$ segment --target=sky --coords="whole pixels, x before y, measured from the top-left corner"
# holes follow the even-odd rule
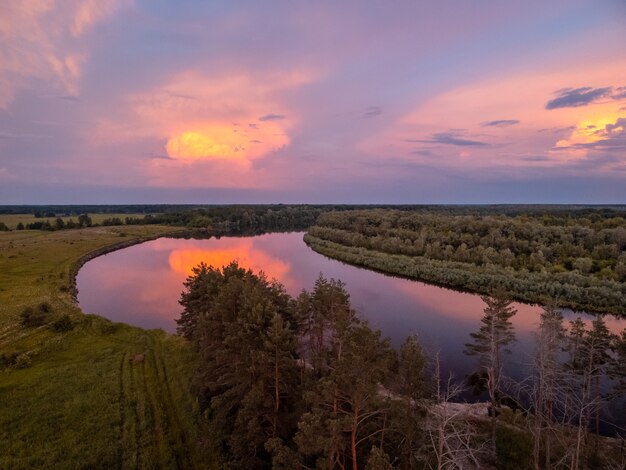
[[[594,203],[626,203],[626,4],[623,0],[565,1],[348,1],[57,0],[4,1],[0,18],[0,204],[127,203]]]

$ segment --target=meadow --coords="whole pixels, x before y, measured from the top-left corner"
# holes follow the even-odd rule
[[[0,222],[2,222],[11,230],[15,230],[18,224],[21,223],[25,226],[30,223],[49,221],[52,225],[58,217],[36,217],[32,214],[0,214]],[[105,219],[119,218],[123,220],[127,217],[143,217],[147,214],[139,213],[88,213],[87,215],[91,218],[93,225],[100,225]],[[78,219],[78,215],[72,216],[59,216],[58,218],[62,219],[65,224],[72,219],[75,223]]]
[[[99,316],[83,314],[72,299],[70,279],[78,261],[86,255],[107,246],[155,237],[173,231],[172,227],[152,226],[98,227],[50,232],[34,231],[15,231],[0,233],[0,450],[0,468],[183,468],[211,468],[210,453],[202,449],[201,438],[203,425],[198,413],[198,407],[189,385],[196,367],[195,355],[184,339],[156,330],[149,331],[123,324],[113,323]],[[43,316],[42,325],[24,326],[21,314],[29,307]]]

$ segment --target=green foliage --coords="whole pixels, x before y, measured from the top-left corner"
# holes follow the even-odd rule
[[[532,455],[533,444],[532,443],[532,438],[528,432],[515,429],[507,425],[496,428],[496,450],[497,468],[500,470],[529,470],[533,468]]]
[[[202,394],[201,401],[208,404],[212,435],[233,465],[263,468],[271,463],[277,468],[293,468],[300,461],[324,467],[337,462],[367,462],[368,450],[386,426],[388,400],[380,395],[380,387],[394,371],[397,356],[387,341],[356,317],[342,282],[320,276],[312,293],[304,291],[295,301],[285,293],[284,287],[231,263],[222,269],[199,265],[186,283],[181,299],[184,310],[179,322],[179,332],[196,343],[200,353],[198,384]],[[423,358],[418,343],[406,347],[406,360],[421,360],[407,376],[413,386],[423,387]]]
[[[82,214],[78,216],[78,223],[80,227],[90,227],[92,224],[92,219],[86,214]]]
[[[486,208],[471,215],[446,211],[443,206],[439,211],[413,210],[363,210],[322,213],[304,239],[316,250],[326,255],[375,269],[482,293],[503,289],[520,301],[542,302],[556,297],[562,306],[603,312],[626,313],[626,286],[623,282],[626,262],[626,221],[621,213],[596,212],[528,213],[505,215],[500,210]]]

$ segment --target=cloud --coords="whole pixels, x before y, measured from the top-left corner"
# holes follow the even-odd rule
[[[370,118],[378,116],[382,114],[383,113],[383,109],[381,107],[377,106],[372,106],[368,107],[364,113],[363,112],[362,118]]]
[[[263,122],[270,121],[276,121],[286,119],[286,115],[276,114],[267,114],[258,118],[258,120]]]
[[[613,93],[612,98],[616,100],[619,100],[626,99],[626,86],[621,86],[623,87],[617,87]]]
[[[166,145],[166,149],[169,156],[175,159],[194,160],[208,158],[232,158],[244,155],[245,148],[241,143],[239,138],[233,135],[229,128],[221,128],[217,126],[213,126],[205,132],[191,131],[184,132],[169,139]]]
[[[124,4],[128,4],[132,0],[52,0],[42,1],[25,0],[13,2],[4,2],[0,23],[0,90],[0,108],[6,108],[13,99],[17,89],[27,87],[32,79],[45,81],[52,90],[72,96],[78,95],[82,68],[88,57],[87,45],[84,36],[98,23],[109,17]]]
[[[420,139],[410,139],[406,142],[440,144],[467,147],[485,147],[489,145],[484,142],[467,139],[460,136],[458,130],[453,130],[451,131],[432,134],[431,139],[422,140]]]
[[[538,156],[524,156],[519,158],[522,160],[528,162],[548,162],[552,160],[549,157],[540,155],[536,155]]]
[[[580,149],[611,151],[619,151],[620,155],[626,148],[626,117],[621,117],[612,122],[608,122],[604,121],[602,126],[589,126],[584,123],[576,128],[572,133],[568,139],[563,139],[558,142],[553,150]]]
[[[613,89],[612,87],[595,88],[589,87],[583,87],[579,88],[568,88],[556,91],[557,97],[547,102],[545,108],[549,110],[561,108],[585,106],[604,98],[613,98],[611,93]]]
[[[507,119],[502,119],[504,120],[500,120],[486,121],[482,123],[481,122],[481,126],[486,127],[507,127],[518,124],[521,122],[519,120]]]

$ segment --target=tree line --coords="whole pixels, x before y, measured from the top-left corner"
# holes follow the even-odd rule
[[[626,356],[626,333],[619,337],[610,334],[599,315],[588,330],[579,319],[566,332],[560,310],[546,306],[541,318],[533,369],[537,372],[513,389],[502,374],[507,347],[515,338],[510,319],[516,313],[505,293],[484,297],[486,306],[480,328],[470,336],[465,352],[477,357],[476,387],[485,389],[489,397],[489,415],[474,416],[463,406],[452,403],[465,385],[443,376],[438,356],[425,354],[416,336],[409,336],[397,351],[353,311],[344,283],[320,276],[312,289],[292,298],[279,283],[234,264],[217,269],[201,263],[188,278],[180,302],[184,309],[178,321],[178,332],[194,344],[199,356],[199,367],[194,386],[209,427],[207,441],[225,468],[367,468],[371,469],[466,468],[606,468],[620,457],[617,441],[601,442],[593,434],[608,393],[599,383],[607,375],[623,381]],[[502,404],[523,408],[524,414],[514,413]]]
[[[621,216],[602,217],[594,213],[582,216],[546,214],[540,215],[459,215],[387,210],[366,210],[322,214],[308,231],[306,241],[315,249],[327,255],[380,270],[483,293],[500,288],[510,291],[520,301],[543,302],[556,297],[562,306],[602,312],[626,313],[626,219]]]

